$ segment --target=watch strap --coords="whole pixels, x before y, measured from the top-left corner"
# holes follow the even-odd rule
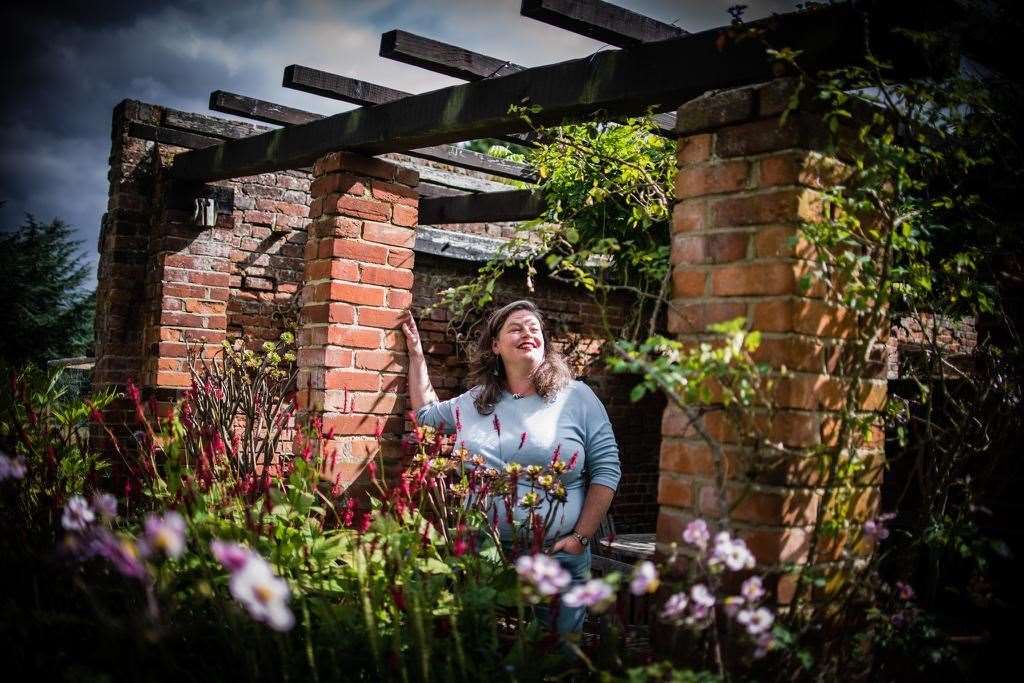
[[[577,532],[578,531],[573,530],[570,535],[579,542],[582,546],[587,547],[589,544],[590,539],[588,537],[584,536]]]

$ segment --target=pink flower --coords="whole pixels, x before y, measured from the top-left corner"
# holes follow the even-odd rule
[[[715,604],[716,600],[714,596],[704,584],[696,584],[691,589],[690,596],[694,604],[701,607],[710,608]]]
[[[286,604],[290,598],[290,591],[287,583],[274,574],[269,564],[260,556],[253,554],[241,569],[232,574],[229,584],[230,592],[246,609],[255,620],[265,623],[276,631],[288,631],[294,624],[294,616]]]
[[[573,608],[585,606],[593,612],[598,613],[602,612],[615,601],[615,594],[611,586],[601,579],[593,579],[583,584],[572,588],[563,596],[562,600],[565,605]]]
[[[913,588],[908,584],[902,581],[898,581],[894,584],[897,589],[900,599],[907,601],[912,600],[915,595]]]
[[[661,617],[666,620],[676,620],[682,616],[688,603],[688,599],[685,592],[679,592],[669,597],[661,611]]]
[[[216,560],[222,564],[229,572],[233,573],[242,569],[245,565],[255,554],[250,550],[239,544],[218,539],[214,539],[210,545],[211,552]]]
[[[141,558],[140,550],[131,540],[114,535],[104,528],[92,541],[91,549],[95,554],[108,560],[121,575],[141,580],[146,578],[148,574],[147,569]]]
[[[724,531],[717,534],[715,538],[715,545],[711,560],[711,564],[725,564],[730,570],[735,571],[753,568],[756,564],[755,559],[748,549],[744,541],[740,539],[732,539],[729,533]]]
[[[9,479],[22,479],[25,475],[27,470],[24,456],[19,456],[12,458],[0,452],[0,482]]]
[[[516,569],[518,576],[541,596],[549,596],[557,594],[567,587],[571,581],[571,576],[557,561],[550,556],[538,553],[533,555],[523,555],[516,561]]]
[[[178,558],[184,553],[186,528],[185,522],[182,516],[174,511],[170,511],[161,516],[149,515],[145,521],[146,550],[159,550],[171,558]]]
[[[118,503],[116,498],[112,495],[108,493],[97,493],[92,498],[92,506],[100,515],[103,519],[110,520],[117,516]]]
[[[660,582],[657,570],[652,562],[648,561],[643,561],[637,565],[634,569],[630,585],[630,590],[632,594],[637,596],[645,594],[654,593],[657,589]]]
[[[740,611],[737,616],[737,622],[745,626],[749,634],[753,635],[757,635],[769,630],[774,621],[774,615],[766,608],[761,607],[755,610],[748,609]]]
[[[95,519],[95,514],[84,497],[76,495],[71,497],[65,506],[62,517],[62,524],[63,528],[69,531],[84,531]]]
[[[876,519],[867,520],[863,526],[863,531],[864,535],[877,541],[885,540],[889,535],[889,531],[884,524],[884,520],[880,517]]]
[[[744,599],[750,603],[758,602],[765,594],[761,577],[757,576],[752,576],[743,582],[740,592]]]
[[[702,519],[697,519],[690,522],[683,531],[683,540],[687,543],[695,546],[702,550],[706,550],[708,541],[710,536],[706,522]]]

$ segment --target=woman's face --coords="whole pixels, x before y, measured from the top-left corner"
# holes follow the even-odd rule
[[[497,336],[492,342],[492,351],[501,357],[505,363],[526,364],[536,368],[543,360],[545,351],[543,335],[539,320],[532,312],[525,310],[518,310],[509,315],[502,325]]]

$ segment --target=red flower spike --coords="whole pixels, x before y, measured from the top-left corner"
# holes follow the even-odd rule
[[[560,457],[561,444],[559,443],[553,453],[551,461],[552,466],[556,464],[559,461]]]
[[[456,406],[455,411],[455,423],[456,431],[461,431],[462,429],[461,417],[460,412],[460,408]]]
[[[496,413],[492,422],[494,430],[496,431],[500,438],[501,432],[501,426],[500,421]]]
[[[522,448],[526,440],[528,435],[526,431],[524,431],[521,435],[521,437],[518,449]]]
[[[571,457],[568,464],[568,469],[573,470],[576,465],[578,457],[578,451],[575,451]]]
[[[374,438],[379,441],[382,436],[384,428],[384,422],[378,419],[375,427],[374,434]]]

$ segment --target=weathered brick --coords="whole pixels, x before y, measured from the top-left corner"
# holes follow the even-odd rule
[[[371,221],[388,221],[391,217],[391,205],[378,201],[346,195],[340,195],[332,202],[335,209],[340,215]],[[329,195],[328,200],[334,200],[335,195]]]
[[[395,225],[402,226],[412,227],[416,225],[418,221],[418,208],[408,206],[401,204],[395,204],[393,207],[392,221]]]
[[[778,190],[722,199],[712,205],[712,224],[717,227],[735,227],[749,225],[762,225],[786,222],[811,221],[820,219],[822,207],[820,194],[811,190],[791,189]]]
[[[657,499],[659,504],[668,505],[675,507],[690,507],[693,503],[693,482],[689,478],[679,477],[663,472],[659,478],[658,493]]]
[[[331,281],[330,286],[330,301],[343,301],[356,304],[363,304],[377,306],[383,306],[386,290],[382,287],[338,281]]]
[[[673,209],[672,231],[676,233],[697,231],[705,229],[706,224],[707,204],[704,200],[690,200],[677,202]]]
[[[380,267],[371,265],[365,265],[361,267],[360,281],[369,284],[403,288],[408,289],[412,287],[413,281],[413,274],[411,270],[407,269],[401,269]]]
[[[677,145],[677,160],[680,167],[691,164],[703,162],[710,159],[713,142],[713,136],[710,134],[699,134],[679,138]]]
[[[406,354],[398,354],[390,352],[378,351],[356,351],[354,363],[355,367],[364,369],[394,372],[400,372],[408,369],[408,358]]]
[[[746,121],[753,118],[756,112],[757,93],[754,87],[732,89],[706,94],[685,103],[678,109],[676,131],[681,134],[687,134],[720,128],[725,125]]]
[[[414,266],[415,252],[410,249],[405,249],[396,247],[392,247],[389,251],[387,259],[387,263],[393,267],[412,269]]]
[[[325,373],[324,389],[347,389],[351,391],[377,391],[380,386],[380,377],[378,372],[343,369],[328,369]]]
[[[744,160],[736,160],[713,164],[706,164],[680,169],[676,177],[675,186],[677,199],[683,199],[723,193],[739,191],[747,188],[749,184],[749,163]]]
[[[711,272],[713,294],[717,296],[771,295],[795,293],[796,288],[796,277],[793,264],[783,261],[776,262],[758,262],[724,266]]]
[[[670,332],[677,333],[698,333],[706,331],[708,326],[746,316],[748,306],[744,303],[730,302],[690,303],[683,299],[672,301],[668,311],[667,325]]]
[[[364,348],[375,349],[380,347],[382,338],[380,330],[360,327],[343,327],[339,325],[329,325],[326,341],[330,344],[353,348]]]
[[[411,249],[415,243],[415,231],[404,227],[399,227],[373,222],[365,222],[363,229],[362,239],[372,242]]]
[[[705,294],[707,275],[706,271],[693,269],[687,265],[682,265],[675,268],[673,272],[673,286],[672,295],[676,298],[691,298],[700,297]]]

